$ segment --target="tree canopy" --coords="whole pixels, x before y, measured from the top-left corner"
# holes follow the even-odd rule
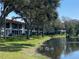
[[[52,21],[57,19],[58,17],[57,7],[58,7],[60,3],[59,4],[60,0],[3,0],[1,1],[0,2],[3,3],[4,8],[3,9],[1,12],[1,16],[0,17],[3,21],[5,19],[8,14],[12,11],[14,11],[21,16],[21,17],[25,22],[28,26],[30,28],[32,28],[34,26],[38,28],[36,29],[42,28],[43,29],[45,25],[45,23],[46,25],[48,21],[50,23]]]

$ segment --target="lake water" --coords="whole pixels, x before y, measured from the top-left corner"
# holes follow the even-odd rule
[[[50,39],[50,40],[48,40],[48,41],[44,42],[44,44],[40,47],[40,49],[38,49],[39,53],[43,54],[43,55],[45,55],[51,58],[51,59],[79,59],[79,43],[77,39],[69,40],[69,39],[68,40],[67,39]],[[69,41],[68,40],[69,40]]]
[[[79,42],[78,41],[76,42],[72,41],[74,42],[66,42],[65,46],[66,46],[61,54],[60,59],[79,59]]]

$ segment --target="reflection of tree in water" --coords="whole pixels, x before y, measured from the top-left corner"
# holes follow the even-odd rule
[[[66,37],[66,41],[69,42],[79,42],[79,38],[74,38]]]
[[[79,50],[79,43],[69,43],[71,44],[67,44],[67,47],[65,53],[66,54]]]
[[[68,41],[66,41],[66,45],[65,43],[64,45],[65,41],[61,39],[58,39],[54,38],[56,39],[51,39],[43,43],[43,45],[37,49],[37,52],[52,58],[53,59],[60,59],[60,56],[63,51],[65,55],[70,54],[68,53],[74,52],[78,50],[79,50],[79,39],[77,38],[72,39]]]
[[[63,46],[62,39],[58,39],[54,38],[56,39],[51,39],[43,43],[43,45],[41,47],[37,49],[38,52],[42,54],[52,58],[53,59],[59,59],[60,55],[61,54],[64,47]]]
[[[79,50],[79,38],[74,38],[68,39],[67,37],[66,47],[65,54],[66,54]]]

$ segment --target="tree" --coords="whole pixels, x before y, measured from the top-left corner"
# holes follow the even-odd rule
[[[2,19],[5,19],[8,14],[12,11],[14,11],[22,17],[25,22],[28,26],[27,30],[28,29],[27,33],[28,31],[27,35],[29,32],[29,31],[32,27],[32,25],[35,25],[37,28],[37,32],[40,26],[41,26],[42,29],[44,29],[44,25],[47,24],[45,23],[51,20],[53,20],[57,19],[58,15],[56,10],[59,5],[59,1],[61,0],[19,0],[21,1],[17,0],[2,0],[1,4],[2,2],[4,6],[1,16]],[[36,25],[34,24],[32,23],[36,23]]]
[[[78,34],[78,28],[79,30],[78,26],[79,24],[78,25],[79,21],[78,20],[69,18],[64,18],[63,17],[64,21],[66,32],[67,35],[66,36],[71,38],[77,36]]]
[[[0,1],[0,3],[1,3],[3,7],[1,11],[0,21],[1,19],[0,25],[3,26],[1,25],[5,24],[4,27],[4,37],[7,38],[5,37],[6,33],[6,28],[5,30],[6,24],[6,16],[12,11],[20,12],[21,10],[21,8],[23,8],[24,2],[27,0],[19,0],[21,1],[17,0],[4,0]],[[23,5],[21,4],[22,2],[23,4]],[[20,8],[19,9],[19,7],[20,7]]]
[[[57,2],[56,1],[51,1],[52,3],[49,2],[49,0],[40,0],[38,1],[38,0],[29,0],[30,1],[29,4],[25,8],[22,9],[22,12],[23,12],[22,16],[25,17],[29,19],[29,22],[28,25],[31,28],[33,27],[31,25],[35,25],[37,29],[37,35],[38,35],[38,31],[41,23],[41,27],[43,31],[44,26],[46,22],[50,21],[50,20],[55,20],[58,16],[56,9],[58,4],[59,5],[59,1]],[[26,18],[24,21],[27,23],[28,22]],[[57,3],[57,5],[52,5],[53,3]],[[53,7],[52,7],[53,6]],[[56,7],[56,8],[55,7]],[[28,30],[29,30],[29,29]],[[29,32],[29,31],[28,32]]]

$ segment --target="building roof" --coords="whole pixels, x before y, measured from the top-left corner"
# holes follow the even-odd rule
[[[16,20],[18,19],[10,20],[12,19],[7,19],[6,18],[7,22],[16,23],[25,23],[24,20],[20,19]]]

